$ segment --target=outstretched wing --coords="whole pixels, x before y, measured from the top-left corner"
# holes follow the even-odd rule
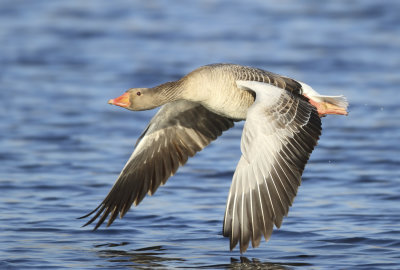
[[[146,129],[137,142],[136,147],[111,190],[101,204],[90,213],[80,218],[85,218],[96,213],[84,226],[90,224],[99,218],[94,230],[98,228],[110,214],[107,226],[111,225],[118,215],[122,218],[130,208],[132,204],[138,205],[147,193],[153,194],[159,186],[165,184],[168,178],[174,174],[180,165],[184,165],[189,157],[193,156],[222,134],[222,132],[234,126],[233,120],[218,115],[195,103],[181,100],[164,105],[153,118]]]
[[[245,253],[251,239],[253,248],[259,246],[262,234],[267,241],[271,235],[274,223],[279,228],[293,201],[301,181],[301,176],[309,157],[321,134],[321,121],[315,108],[309,103],[305,97],[266,83],[247,81],[237,81],[238,87],[256,92],[256,99],[254,103],[249,109],[241,140],[241,148],[242,154],[234,174],[228,198],[224,220],[223,235],[230,238],[230,245],[231,251],[240,241],[240,251]]]

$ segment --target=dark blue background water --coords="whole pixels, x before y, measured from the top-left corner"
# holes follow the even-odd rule
[[[238,268],[253,267],[277,269],[398,269],[400,265],[400,96],[400,2],[396,0],[320,1],[241,1],[237,0],[207,1],[87,1],[1,0],[0,7],[0,269],[63,268],[90,269],[157,268]],[[177,79],[198,66],[216,62],[228,62],[256,66],[305,81],[323,94],[346,94],[351,104],[349,117],[328,117],[323,119],[323,135],[304,173],[303,183],[293,206],[281,229],[274,232],[270,241],[241,255],[237,250],[230,252],[228,240],[221,235],[224,208],[233,172],[240,155],[241,123],[192,159],[154,195],[109,228],[93,232],[76,218],[93,209],[106,195],[131,152],[135,141],[155,111],[133,112],[107,105],[107,100],[118,96],[129,87],[146,87]]]

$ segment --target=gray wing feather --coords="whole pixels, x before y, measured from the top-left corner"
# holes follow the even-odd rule
[[[239,241],[241,253],[246,251],[251,240],[253,247],[259,246],[262,234],[267,241],[270,237],[274,226],[280,228],[283,217],[286,216],[297,192],[298,187],[301,182],[301,175],[312,151],[318,140],[321,133],[321,121],[316,110],[305,98],[287,91],[282,91],[276,103],[266,107],[256,101],[249,110],[242,137],[242,154],[234,175],[227,203],[223,228],[223,235],[230,238],[230,245],[231,251]]]
[[[151,196],[159,186],[165,184],[168,178],[176,172],[179,166],[184,165],[189,158],[193,156],[222,134],[222,132],[234,126],[233,120],[215,114],[198,104],[182,100],[164,105],[153,118],[137,142],[135,149],[109,193],[99,206],[91,212],[80,218],[85,218],[93,214],[95,215],[83,226],[89,225],[99,218],[94,229],[98,228],[109,215],[107,226],[111,225],[118,215],[122,218],[130,208],[132,204],[138,205],[148,192]]]

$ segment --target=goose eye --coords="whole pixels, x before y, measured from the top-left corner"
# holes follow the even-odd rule
[[[141,92],[139,90],[136,94],[138,95],[136,96],[140,96],[141,94]]]

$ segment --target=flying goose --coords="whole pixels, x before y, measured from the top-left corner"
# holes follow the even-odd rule
[[[180,165],[184,165],[189,157],[193,156],[228,129],[233,127],[235,121],[245,120],[241,142],[241,157],[235,170],[227,201],[223,225],[223,235],[230,238],[230,247],[231,251],[239,242],[241,254],[246,251],[251,240],[253,248],[259,246],[262,234],[267,242],[270,237],[274,226],[279,228],[293,201],[301,181],[302,172],[321,134],[321,117],[330,114],[347,115],[347,102],[345,96],[322,96],[305,83],[260,69],[233,64],[213,64],[200,67],[177,81],[169,82],[150,88],[131,88],[118,98],[112,99],[108,103],[134,111],[147,110],[161,106],[137,141],[134,151],[122,170],[110,192],[97,208],[82,218],[95,214],[84,226],[98,219],[95,230],[109,217],[107,226],[110,226],[118,215],[122,218],[133,204],[138,205],[147,194],[151,195],[175,173]]]

